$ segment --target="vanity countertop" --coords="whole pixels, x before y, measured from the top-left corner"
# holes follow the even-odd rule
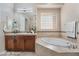
[[[6,33],[3,35],[37,35],[37,33]]]

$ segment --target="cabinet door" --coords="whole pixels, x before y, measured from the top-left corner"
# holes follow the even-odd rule
[[[24,50],[27,51],[35,51],[35,36],[25,36],[24,43]]]
[[[19,50],[22,51],[24,50],[24,37],[22,35],[18,35],[16,36],[16,40],[15,47],[18,52]]]
[[[14,38],[13,40],[12,36],[5,36],[5,49],[8,50],[14,50]]]

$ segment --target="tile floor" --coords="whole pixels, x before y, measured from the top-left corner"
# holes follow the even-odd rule
[[[10,52],[4,51],[6,52],[0,53],[0,56],[37,56],[35,52]]]

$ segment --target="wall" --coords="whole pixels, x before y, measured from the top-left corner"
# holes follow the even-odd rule
[[[4,52],[5,47],[5,43],[3,30],[3,26],[6,24],[7,18],[10,19],[13,17],[13,4],[8,3],[10,4],[4,3],[0,3],[0,54],[3,50]]]
[[[65,25],[68,21],[69,22],[76,20],[79,22],[79,3],[65,3],[63,7],[61,9],[61,31],[65,31]],[[66,34],[66,33],[63,32],[61,33],[64,38]],[[78,33],[79,31],[79,25],[78,27]]]
[[[68,3],[64,4],[64,5],[61,9],[61,30],[64,31],[65,31],[65,24],[70,21],[77,20],[79,21],[79,4],[75,3]]]
[[[46,31],[48,32],[44,31],[38,31],[37,33],[37,37],[45,37],[43,36],[48,37],[60,37],[60,35],[61,37],[60,32],[56,31]]]

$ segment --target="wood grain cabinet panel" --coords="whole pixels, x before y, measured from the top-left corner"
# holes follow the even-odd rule
[[[22,35],[10,36],[6,35],[5,38],[5,49],[8,51],[35,51],[35,35],[28,35],[30,36],[26,35]]]
[[[12,36],[6,36],[5,39],[6,39],[5,42],[5,46],[6,50],[14,50],[15,49],[14,46],[14,38],[13,40]]]
[[[24,41],[23,36],[19,35],[17,36],[16,37],[16,41],[15,46],[16,50],[24,50]]]
[[[25,50],[30,51],[35,51],[35,37],[33,36],[25,36],[24,42],[24,46]]]

